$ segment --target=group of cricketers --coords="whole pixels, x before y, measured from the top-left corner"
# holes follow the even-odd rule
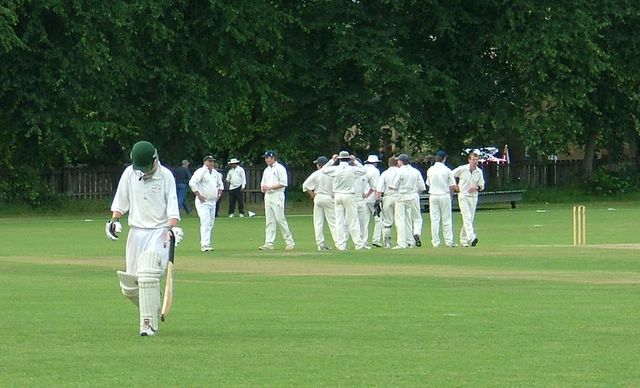
[[[346,151],[341,151],[330,159],[322,156],[313,161],[318,169],[303,182],[303,191],[308,192],[314,201],[313,216],[316,247],[320,251],[331,249],[324,238],[324,226],[326,221],[336,249],[341,251],[348,250],[349,239],[357,251],[379,247],[391,248],[392,228],[396,227],[396,242],[392,249],[402,249],[421,246],[422,219],[419,195],[429,187],[429,204],[431,220],[432,246],[441,246],[440,231],[441,226],[445,246],[454,247],[451,217],[452,194],[457,193],[463,224],[460,236],[461,246],[474,246],[478,243],[473,224],[478,192],[484,189],[483,173],[478,167],[478,154],[469,153],[469,163],[452,170],[445,166],[446,152],[438,151],[435,164],[428,169],[426,182],[418,170],[411,166],[410,158],[405,153],[388,159],[388,169],[381,173],[377,165],[381,162],[376,155],[369,155],[364,163]],[[127,213],[129,229],[125,253],[126,270],[117,272],[122,293],[138,307],[140,336],[154,336],[158,333],[161,305],[160,282],[175,245],[179,244],[184,233],[178,225],[180,218],[175,179],[170,170],[160,164],[156,148],[150,142],[140,141],[134,145],[130,155],[132,163],[122,174],[111,207],[112,216],[105,226],[105,233],[110,240],[117,241],[123,229],[119,219]],[[296,247],[284,213],[284,191],[288,184],[286,170],[277,160],[277,153],[268,150],[263,156],[266,164],[261,183],[265,208],[265,243],[258,248],[262,250],[273,250],[278,226],[289,251]],[[189,185],[196,196],[196,208],[201,219],[201,251],[206,252],[211,250],[209,238],[213,224],[215,205],[204,206],[220,196],[222,188],[221,177],[213,171],[213,156],[205,156],[203,167],[196,172]],[[369,245],[369,224],[373,216],[373,230]]]
[[[431,242],[433,247],[441,246],[441,232],[446,247],[457,247],[453,238],[451,204],[453,194],[457,192],[463,223],[460,235],[461,246],[477,246],[478,240],[473,225],[478,193],[484,189],[484,180],[482,172],[478,166],[478,154],[469,153],[469,163],[452,170],[445,165],[447,154],[443,151],[438,151],[435,156],[435,164],[428,169],[426,181],[418,170],[412,166],[409,156],[405,154],[389,158],[387,169],[381,173],[378,167],[380,161],[376,155],[369,155],[364,163],[344,150],[330,159],[322,156],[313,161],[317,168],[303,183],[302,190],[310,195],[314,202],[313,215],[315,242],[319,251],[330,249],[324,237],[324,226],[327,225],[337,250],[346,250],[349,237],[356,250],[378,247],[403,249],[421,246],[422,221],[420,194],[428,188],[431,225]],[[396,242],[392,248],[392,230],[395,226],[396,232]],[[373,218],[373,232],[369,237],[369,225]]]

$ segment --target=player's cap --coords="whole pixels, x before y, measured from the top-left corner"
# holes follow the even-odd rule
[[[320,156],[315,160],[312,162],[315,164],[324,165],[328,162],[328,158],[324,156]]]
[[[276,157],[277,155],[277,153],[276,152],[272,150],[268,150],[263,154],[263,158],[272,157]]]
[[[350,155],[348,151],[340,151],[338,158],[341,159],[350,159]]]
[[[397,158],[398,161],[401,161],[406,164],[410,163],[410,159],[408,155],[406,154],[400,154]]]
[[[446,158],[447,157],[447,153],[445,152],[446,151],[440,150],[436,152],[435,156],[443,158]]]
[[[210,161],[215,161],[215,158],[211,155],[207,155],[203,158],[203,162]]]
[[[153,168],[153,164],[157,156],[157,152],[154,146],[150,143],[146,141],[141,141],[134,144],[132,149],[130,157],[131,157],[133,169],[141,171],[145,173],[149,171]]]
[[[239,160],[235,158],[231,158],[228,163],[229,164],[239,164],[240,162]]]
[[[380,161],[377,155],[369,155],[365,163],[379,163]]]

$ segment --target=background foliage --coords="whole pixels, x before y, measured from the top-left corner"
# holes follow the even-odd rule
[[[468,2],[455,0],[293,1],[274,0],[257,2],[170,0],[119,1],[91,3],[80,0],[17,0],[0,4],[0,136],[0,168],[8,179],[30,181],[44,171],[75,163],[116,166],[126,161],[131,144],[142,138],[155,143],[165,163],[176,164],[183,158],[199,161],[202,154],[212,152],[223,159],[233,156],[257,164],[264,149],[276,148],[290,166],[305,164],[319,154],[331,154],[344,147],[359,153],[406,151],[425,154],[442,147],[451,150],[487,143],[509,144],[514,158],[541,157],[579,147],[585,151],[584,173],[590,176],[596,152],[603,150],[616,157],[627,143],[637,155],[640,77],[638,73],[640,10],[634,2],[622,0],[554,2],[533,0]]]

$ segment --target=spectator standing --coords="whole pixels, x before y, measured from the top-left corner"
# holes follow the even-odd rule
[[[324,234],[324,224],[326,220],[336,248],[339,238],[337,234],[338,230],[342,231],[343,228],[336,229],[335,218],[335,205],[333,195],[333,178],[328,175],[321,172],[320,169],[329,161],[325,156],[321,156],[313,161],[317,168],[303,183],[302,188],[303,192],[307,192],[313,200],[314,204],[313,211],[313,215],[315,239],[318,251],[330,250],[329,246],[326,244]]]
[[[458,202],[463,224],[460,233],[460,242],[463,247],[473,246],[474,247],[478,244],[478,239],[474,229],[474,222],[479,192],[484,190],[485,183],[482,170],[478,167],[479,155],[471,151],[468,156],[468,164],[457,167],[453,171],[454,178],[458,178],[458,185],[459,189],[458,198]]]
[[[176,168],[174,174],[176,182],[176,186],[178,203],[179,208],[184,209],[187,215],[191,212],[187,202],[187,194],[189,190],[189,181],[192,175],[189,169],[189,163],[187,160],[183,160],[180,167]]]
[[[229,203],[228,216],[233,217],[235,212],[236,202],[238,206],[239,217],[244,217],[244,192],[246,185],[246,174],[243,168],[239,166],[240,160],[233,158],[228,161],[229,169],[227,173],[226,180],[229,186]]]
[[[267,166],[263,173],[261,181],[261,192],[264,193],[265,217],[266,221],[265,238],[265,243],[258,248],[261,250],[273,250],[276,234],[276,224],[279,225],[281,232],[286,244],[285,250],[293,250],[295,247],[295,242],[287,222],[284,211],[285,207],[285,190],[288,184],[288,178],[286,169],[277,160],[277,155],[275,151],[266,151],[263,157]]]
[[[441,150],[435,154],[435,163],[427,171],[426,185],[429,186],[429,211],[431,223],[432,246],[439,247],[441,243],[440,236],[440,227],[442,224],[442,233],[447,247],[454,247],[456,246],[453,240],[451,212],[451,197],[453,193],[457,188],[452,171],[444,164],[447,157],[447,153]]]
[[[214,167],[215,160],[212,155],[208,155],[203,158],[203,166],[196,170],[190,180],[189,185],[195,196],[195,205],[200,221],[200,243],[202,252],[212,251],[212,233],[215,221],[215,216],[217,204],[224,188],[222,176]]]

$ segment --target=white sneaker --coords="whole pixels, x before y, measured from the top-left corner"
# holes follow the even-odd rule
[[[392,248],[390,249],[405,249],[407,248],[399,245],[397,245]]]
[[[264,245],[259,247],[258,249],[261,250],[272,250],[274,249],[273,245],[270,245],[266,244]]]
[[[202,246],[201,248],[201,252],[205,252],[212,251],[213,249],[212,247],[208,246]]]
[[[293,250],[295,247],[295,245],[286,245],[285,250]]]
[[[244,214],[240,213],[242,214],[239,214],[240,219],[241,218],[244,218]]]
[[[331,248],[325,245],[321,245],[317,247],[318,252],[319,251],[323,251],[330,250]]]
[[[228,214],[230,215],[227,217],[232,218],[234,217],[234,214]]]

